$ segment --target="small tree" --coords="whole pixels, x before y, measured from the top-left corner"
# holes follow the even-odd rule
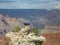
[[[14,30],[11,31],[15,32],[19,32],[17,31],[21,30],[21,27],[20,29],[17,25]]]
[[[15,26],[15,31],[17,32],[22,29],[17,26],[16,28]]]
[[[32,32],[36,34],[38,34],[38,28],[36,27],[32,29]]]

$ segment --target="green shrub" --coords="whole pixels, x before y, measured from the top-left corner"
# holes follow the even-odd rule
[[[16,32],[17,32],[21,30],[21,27],[20,29],[17,25],[17,28],[16,26],[14,30],[11,31]]]
[[[38,34],[38,28],[36,27],[32,29],[32,32],[36,34]]]

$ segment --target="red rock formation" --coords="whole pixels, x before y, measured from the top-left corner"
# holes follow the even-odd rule
[[[46,37],[46,41],[42,44],[45,45],[60,45],[60,32],[56,33],[48,34],[41,34]]]
[[[0,45],[8,45],[9,44],[9,40],[11,39],[5,37],[1,37],[0,40]]]

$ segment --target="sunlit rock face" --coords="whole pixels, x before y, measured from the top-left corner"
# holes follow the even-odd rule
[[[9,45],[35,45],[34,39],[36,41],[42,42],[45,41],[45,37],[41,36],[36,36],[35,33],[32,33],[28,31],[30,30],[29,26],[26,26],[23,28],[18,32],[8,32],[6,35],[7,38],[8,36],[11,40],[9,43]],[[29,32],[29,33],[28,34],[28,32]]]

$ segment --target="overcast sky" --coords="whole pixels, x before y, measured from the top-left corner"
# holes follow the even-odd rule
[[[0,0],[0,9],[60,9],[60,0]]]

